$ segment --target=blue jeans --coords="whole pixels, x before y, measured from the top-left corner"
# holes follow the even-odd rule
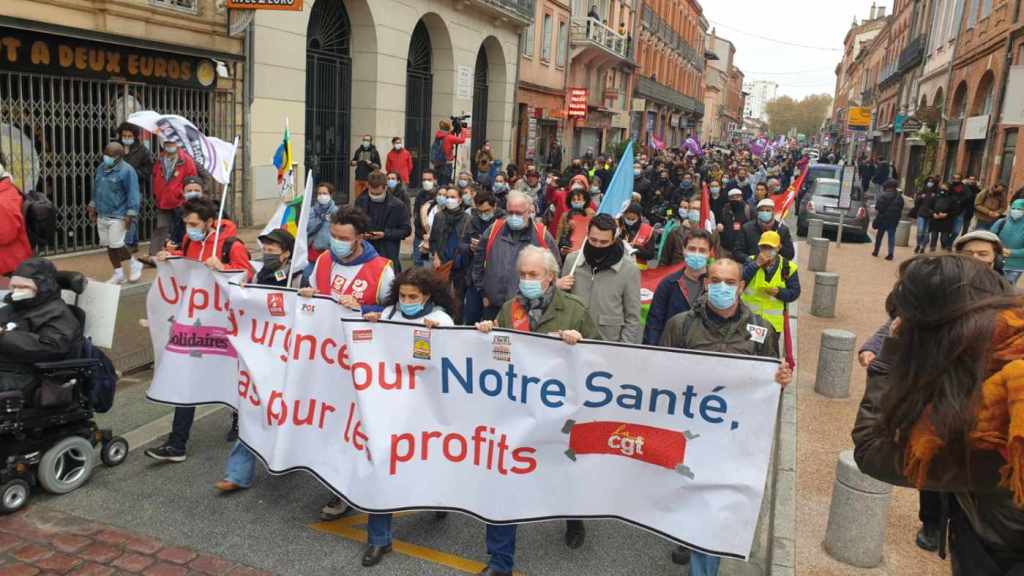
[[[472,286],[468,286],[465,293],[463,309],[463,319],[462,324],[467,325],[473,325],[481,320],[483,311],[482,295],[478,288]]]
[[[368,544],[372,546],[383,547],[391,544],[392,539],[391,532],[392,514],[387,513],[385,514],[369,514],[367,527],[368,535]]]
[[[487,524],[486,529],[486,548],[490,558],[488,565],[495,571],[508,572],[513,571],[515,549],[516,545],[517,525],[495,525]]]
[[[916,246],[922,249],[927,246],[929,238],[928,235],[928,229],[929,221],[927,218],[919,216],[916,221],[917,227]]]
[[[888,255],[891,256],[894,254],[895,244],[895,235],[897,224],[886,225],[882,225],[877,231],[875,239],[875,243],[874,254],[878,254],[881,244],[883,236],[888,234]]]
[[[181,450],[185,450],[189,437],[195,414],[195,407],[175,407],[171,432],[168,439],[167,444],[173,448]]]
[[[1023,273],[1024,275],[1024,270],[1018,270],[1004,269],[1004,276],[1007,281],[1012,285],[1016,285],[1018,279]]]
[[[691,553],[691,557],[689,565],[689,576],[717,576],[719,572],[720,557],[708,555],[694,550]]]
[[[255,473],[255,467],[256,459],[254,454],[240,442],[236,441],[229,454],[227,461],[225,479],[243,488],[247,488],[251,486]]]
[[[964,216],[961,212],[954,220],[952,235],[952,239],[954,240],[965,232],[963,229],[964,223]]]
[[[975,230],[982,230],[989,231],[994,224],[994,221],[988,222],[980,220],[976,220]]]

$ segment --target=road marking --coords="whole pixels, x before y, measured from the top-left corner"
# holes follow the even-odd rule
[[[470,574],[477,574],[487,566],[483,563],[431,548],[399,540],[392,540],[393,550],[401,554]],[[309,527],[315,530],[340,536],[353,541],[363,543],[367,542],[367,532],[365,528],[368,517],[366,513],[362,513],[332,521],[313,523]],[[515,575],[524,576],[523,572],[515,571]],[[394,516],[400,517],[409,513],[401,513]]]
[[[160,437],[167,434],[170,429],[173,418],[173,413],[165,415],[122,435],[128,443],[130,451],[148,444]],[[197,407],[194,421],[198,421],[224,408],[223,406],[217,405],[210,405]]]

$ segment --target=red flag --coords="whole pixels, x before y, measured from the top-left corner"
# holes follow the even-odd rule
[[[709,232],[713,232],[714,228],[711,223],[710,216],[710,200],[709,189],[706,183],[702,187],[701,198],[700,221],[702,227]]]
[[[799,177],[795,181],[791,183],[785,194],[772,196],[772,199],[775,204],[775,213],[780,220],[785,218],[798,196],[808,170],[805,166]]]
[[[571,251],[577,251],[582,249],[587,237],[589,224],[591,217],[589,216],[576,214],[571,217],[570,221],[572,225],[571,240]]]
[[[641,271],[641,305],[649,305],[658,286],[664,278],[680,270],[685,266],[685,262],[681,262],[674,265],[668,266],[660,266],[656,268],[648,268]]]

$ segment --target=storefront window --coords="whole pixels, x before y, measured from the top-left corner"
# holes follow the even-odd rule
[[[198,14],[198,0],[150,0],[150,4],[158,7],[174,9],[194,14]]]

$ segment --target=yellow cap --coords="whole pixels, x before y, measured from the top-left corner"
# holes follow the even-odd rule
[[[765,231],[761,236],[759,242],[759,246],[768,246],[779,249],[781,245],[781,238],[777,231]]]

